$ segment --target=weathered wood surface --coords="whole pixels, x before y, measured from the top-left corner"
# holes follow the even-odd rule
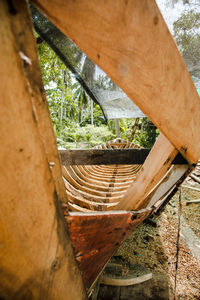
[[[160,134],[150,153],[140,171],[139,171],[136,179],[129,188],[123,198],[118,204],[117,209],[128,210],[136,210],[144,208],[148,205],[148,199],[147,197],[150,191],[158,184],[165,174],[170,167],[178,151],[174,147],[165,137],[164,135]]]
[[[196,200],[192,200],[186,201],[186,205],[190,204],[191,203],[200,203],[200,199],[194,199]]]
[[[29,16],[29,11],[25,17],[25,14],[19,23],[18,20],[20,18],[13,18],[12,31],[16,38],[16,42],[18,46],[19,54],[21,58],[21,63],[24,65],[23,70],[24,74],[28,81],[29,94],[31,94],[34,107],[33,112],[37,121],[36,124],[40,133],[47,157],[48,161],[51,166],[51,172],[53,176],[56,187],[57,192],[59,196],[60,200],[65,201],[66,198],[65,193],[64,185],[62,179],[62,175],[60,162],[60,158],[58,154],[57,147],[57,143],[54,132],[52,124],[50,117],[48,106],[42,80],[39,62],[38,61],[35,39],[33,39],[32,30],[32,21]],[[18,6],[20,1],[16,0],[17,1],[13,2],[13,6],[16,11],[16,16],[19,17],[18,10]]]
[[[190,163],[196,163],[200,155],[200,145],[199,141],[200,131],[200,103],[198,94],[175,43],[160,13],[155,1],[143,0],[118,1],[110,0],[106,1],[90,0],[71,1],[51,0],[33,0],[40,10],[65,34],[70,38],[97,64],[105,71],[117,85],[123,89],[127,94],[165,135]]]
[[[96,191],[100,191],[109,192],[110,187],[111,183],[103,181],[101,181],[93,180],[91,177],[89,182],[88,177],[84,177],[84,176],[77,167],[75,171],[72,167],[65,168],[67,167],[63,167],[63,176],[66,177],[66,175],[65,171],[67,170],[67,171],[70,175],[72,177],[79,183],[80,183],[81,186],[88,187]],[[115,190],[118,191],[122,191],[130,184],[124,183],[118,183],[116,184],[115,185]]]
[[[198,188],[191,186],[187,185],[183,185],[180,187],[191,189],[195,191],[196,191],[200,192],[200,188]]]
[[[152,207],[158,200],[162,199],[174,188],[175,188],[178,182],[182,177],[187,172],[190,167],[189,165],[177,165],[175,166],[171,166],[171,168],[169,170],[161,180],[152,190],[147,197],[145,201],[147,204],[148,202],[148,207]]]
[[[190,177],[195,181],[199,183],[200,183],[200,178],[197,176],[193,174],[190,174]]]
[[[132,164],[143,164],[145,160],[150,152],[150,149],[98,149],[82,150],[58,150],[61,158],[62,165],[106,165],[115,164],[119,165]],[[175,164],[187,164],[187,162],[179,153],[175,158],[172,163]]]
[[[26,1],[8,1],[2,0],[0,4],[0,100],[1,104],[0,135],[1,148],[0,157],[1,170],[0,177],[0,299],[22,299],[39,300],[48,299],[52,300],[63,299],[86,299],[82,279],[74,256],[65,221],[58,201],[65,199],[63,191],[64,185],[59,177],[59,157],[56,148],[56,143],[50,123],[46,100],[44,96],[33,34]],[[50,160],[55,163],[52,170],[49,165]],[[58,176],[58,180],[54,179]]]
[[[63,173],[69,204],[70,202],[69,208],[73,211],[83,211],[83,209],[94,211],[104,211],[119,208],[123,203],[123,196],[132,183],[134,187],[134,196],[137,190],[136,197],[138,192],[143,193],[142,197],[143,207],[157,205],[157,202],[165,201],[176,187],[176,183],[185,173],[190,167],[180,154],[174,159],[170,156],[168,152],[172,151],[174,156],[176,155],[177,151],[165,137],[161,135],[155,145],[151,153],[151,160],[147,159],[143,169],[142,165],[76,165],[63,167]],[[120,147],[119,151],[124,148],[129,147],[132,152],[132,143],[118,139],[115,141],[111,141],[104,144],[103,150],[100,150],[102,145],[97,146],[99,153],[104,152],[108,149],[111,153],[116,154],[116,149],[110,149],[110,145]],[[141,183],[144,177],[146,181],[146,192]],[[84,152],[90,155],[96,151],[96,150],[86,150]],[[80,158],[79,151],[74,150],[72,155],[76,157],[76,152]],[[156,167],[155,164],[156,158],[161,158],[157,162]],[[134,153],[141,150],[135,149],[134,148]],[[136,181],[139,188],[138,190],[136,187]],[[180,164],[183,160],[185,164]],[[148,173],[150,174],[148,178],[146,177]],[[68,151],[64,152],[65,154],[69,153]]]
[[[144,275],[138,276],[139,277],[134,276],[131,278],[120,278],[122,279],[117,278],[107,277],[103,276],[101,279],[101,284],[103,284],[113,286],[128,286],[138,284],[146,281],[152,279],[152,273],[149,273]]]
[[[66,217],[70,233],[72,243],[74,247],[76,259],[79,261],[79,265],[83,275],[83,278],[86,288],[89,289],[96,278],[103,268],[106,263],[120,245],[128,236],[143,220],[150,212],[150,210],[146,212],[140,213],[121,212],[121,211],[107,213],[107,212],[102,213],[98,212],[92,213],[72,213]]]

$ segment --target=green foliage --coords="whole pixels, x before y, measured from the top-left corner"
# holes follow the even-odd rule
[[[93,122],[95,126],[97,126],[106,125],[106,121],[100,108],[99,105],[98,105],[94,103],[93,112]],[[82,121],[80,124],[81,127],[85,126],[89,124],[91,124],[91,113],[89,112],[87,112]]]
[[[121,119],[119,120],[120,132],[121,138],[125,140],[129,140],[130,137],[132,132],[132,128],[135,122],[135,119]],[[114,135],[115,133],[115,124],[114,120],[108,120],[108,126],[109,130],[113,132]]]
[[[175,22],[173,27],[174,29],[174,36],[178,46],[186,63],[188,67],[192,67],[198,63],[200,59],[199,55],[200,43],[200,37],[199,33],[200,25],[200,13],[193,10],[191,10],[183,13],[179,19]]]
[[[93,110],[93,118],[94,126],[91,125],[91,100],[84,90],[71,74],[70,72],[52,50],[45,42],[38,45],[38,50],[42,72],[44,84],[49,105],[49,108],[53,125],[59,146],[67,148],[82,146],[91,147],[116,138],[115,131],[115,125],[113,120],[108,121],[108,126],[106,126],[106,122],[99,106],[94,103]],[[156,129],[151,127],[149,121],[141,119],[140,122],[142,125],[143,130],[137,130],[135,140],[136,143],[144,147],[151,147],[155,141],[156,135]],[[119,122],[121,138],[129,140],[135,120],[133,119],[121,119]],[[100,76],[98,81],[99,87],[116,90],[116,86],[112,86],[112,82],[109,80],[106,81]],[[84,70],[88,72],[91,70]]]
[[[154,124],[147,118],[142,118],[142,119],[139,124],[139,130],[135,135],[134,142],[142,147],[147,148],[152,148],[156,140],[156,138],[159,134],[159,130],[157,130]]]
[[[62,133],[62,140],[58,139],[58,145],[64,147],[68,148],[70,142],[71,143],[76,143],[76,147],[78,143],[84,147],[84,143],[91,147],[102,143],[110,140],[116,137],[108,128],[107,126],[103,125],[99,127],[94,126],[90,125],[86,125],[85,127],[76,126],[72,127],[68,127],[63,130]],[[74,144],[71,144],[72,147],[74,147]]]
[[[135,122],[135,119],[120,119],[120,130],[121,138],[125,140],[129,140],[130,137],[132,132],[132,128]]]
[[[66,67],[47,44],[44,42],[38,45],[38,51],[44,84],[50,112],[53,125],[56,134],[58,137],[61,133],[63,127],[68,126],[72,122],[78,121],[78,101],[74,101],[76,97],[74,91],[72,81],[73,83],[72,75]]]
[[[59,145],[62,146],[66,142],[78,142],[78,137],[74,131],[78,124],[85,126],[91,123],[91,116],[89,102],[91,101],[85,91],[75,79],[71,73],[48,45],[44,42],[38,45],[38,51],[44,84],[50,112],[53,125],[56,136],[57,136]],[[94,105],[94,125],[99,126],[106,123],[103,116],[100,108],[98,105]],[[68,132],[68,128],[73,129]]]

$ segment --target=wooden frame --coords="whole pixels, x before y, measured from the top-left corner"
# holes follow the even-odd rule
[[[57,27],[76,42],[78,46],[112,78],[157,126],[162,132],[142,168],[137,166],[126,166],[124,173],[119,166],[119,173],[112,165],[102,177],[105,166],[69,166],[67,175],[75,186],[68,182],[66,191],[62,178],[61,166],[44,92],[30,18],[26,1],[17,0],[10,1],[2,0],[0,4],[0,37],[1,41],[0,54],[0,79],[2,116],[0,120],[1,139],[1,171],[0,178],[1,202],[0,221],[1,244],[0,263],[1,271],[0,297],[7,299],[33,298],[38,299],[87,299],[83,283],[89,288],[105,263],[123,240],[153,209],[159,199],[166,199],[191,166],[196,163],[200,155],[199,137],[200,133],[200,103],[197,93],[180,55],[154,1],[142,0],[118,1],[110,0],[106,1],[88,0],[73,1],[49,0],[37,0],[33,1]],[[61,210],[60,202],[66,203],[68,196],[71,209],[78,210],[79,204],[87,207],[80,208],[81,213],[69,214],[64,207],[71,238]],[[120,209],[146,209],[134,213],[126,212],[112,212],[87,214],[88,210],[95,210],[104,206],[108,210],[114,207]],[[190,165],[170,167],[178,151],[185,157]],[[102,148],[123,148],[122,143],[105,143]],[[83,281],[74,257],[71,241],[74,247],[75,254],[83,274]],[[106,239],[97,239],[97,230],[101,230],[101,237],[106,233]],[[81,183],[86,183],[81,193],[75,196]],[[114,203],[103,203],[106,192],[109,200]],[[88,239],[77,239],[80,233]],[[98,246],[102,242],[101,247],[94,250],[94,244]],[[95,229],[90,236],[92,223]],[[89,194],[93,188],[94,199]],[[115,225],[120,222],[120,230]],[[95,184],[98,190],[94,194]],[[131,144],[124,147],[135,147]],[[94,269],[94,262],[98,262]],[[109,231],[113,234],[111,239]],[[128,187],[128,192],[123,195]]]
[[[58,150],[61,158],[62,165],[106,165],[111,165],[118,164],[116,165],[135,164],[143,164],[150,152],[150,149],[117,149],[96,149],[84,150],[80,149],[76,150]],[[179,153],[173,161],[173,164],[187,164],[187,162]],[[127,143],[125,147],[129,147],[129,143]],[[115,146],[118,147],[117,143]]]
[[[60,202],[66,199],[64,184],[62,180],[59,158],[54,134],[49,116],[48,106],[45,98],[30,17],[28,11],[27,2],[22,0],[10,2],[2,0],[0,4],[0,38],[1,42],[0,53],[1,58],[0,63],[0,99],[1,103],[0,134],[1,147],[0,158],[1,167],[0,178],[0,241],[1,245],[0,258],[0,298],[5,299],[49,299],[53,300],[60,299],[87,299],[81,275],[75,260],[71,243],[61,208]],[[70,296],[65,292],[70,289]],[[55,162],[52,168],[50,162]]]

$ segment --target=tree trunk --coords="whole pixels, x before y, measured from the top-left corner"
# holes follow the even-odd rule
[[[91,98],[91,125],[94,125],[93,118],[93,100]]]
[[[119,119],[115,119],[115,130],[116,136],[117,138],[121,138],[120,133]]]
[[[135,134],[136,130],[139,120],[139,118],[136,118],[135,122],[132,128],[132,132],[130,137],[129,142],[132,142],[133,139]]]

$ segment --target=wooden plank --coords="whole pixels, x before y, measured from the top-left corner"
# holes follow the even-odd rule
[[[190,163],[197,163],[200,153],[200,145],[199,141],[200,131],[200,104],[199,97],[182,58],[157,6],[155,1],[143,0],[116,1],[112,0],[105,1],[93,0],[66,1],[58,0],[33,0],[40,10],[65,34],[70,38],[97,64],[107,73],[110,77],[140,108],[165,135]]]
[[[145,200],[152,188],[156,186],[163,177],[167,171],[169,169],[174,158],[177,154],[177,150],[173,146],[164,136],[165,135],[160,134],[158,138],[138,175],[136,179],[133,183],[129,188],[117,207],[117,209],[133,210],[137,210],[145,207],[146,203]]]
[[[195,181],[199,183],[200,183],[200,178],[197,176],[193,174],[190,174],[190,177]]]
[[[188,170],[191,167],[188,165],[176,165],[172,166],[171,167],[169,170],[161,180],[152,190],[146,198],[145,200],[146,206],[151,207],[156,204],[157,200],[158,201],[166,195],[174,188],[175,188],[178,182],[182,177]]]
[[[119,174],[118,176],[117,169],[118,169],[117,166],[114,172],[113,173],[115,174],[105,174],[104,176],[104,173],[96,169],[94,165],[90,166],[86,165],[83,165],[83,167],[87,173],[92,175],[99,179],[100,180],[105,179],[111,182],[119,181],[134,180],[136,176],[136,171],[135,173],[127,174],[127,176],[124,176],[124,174]],[[138,170],[141,166],[141,165],[136,165],[138,166]]]
[[[89,182],[84,179],[83,179],[79,176],[77,172],[70,167],[69,166],[67,170],[73,178],[83,186],[91,188],[99,191],[108,192],[111,184],[107,183],[107,186],[105,186],[105,182],[103,185],[101,181],[95,181]],[[119,187],[118,185],[115,185],[115,190],[118,191],[122,191],[128,187],[127,183],[123,188],[123,186]],[[63,175],[65,178],[65,167],[63,167]]]
[[[83,199],[85,199],[93,201],[98,201],[103,203],[106,202],[118,202],[122,197],[124,193],[122,191],[122,193],[120,192],[113,195],[111,195],[113,194],[108,192],[108,194],[103,196],[92,195],[92,194],[85,192],[81,191],[77,189],[65,180],[65,185],[67,189],[68,190],[76,196],[79,196]]]
[[[78,149],[79,150],[59,150],[60,155],[62,164],[66,166],[69,165],[110,165],[115,164],[119,165],[130,164],[143,164],[147,157],[150,152],[150,149],[95,149],[85,150],[87,149],[82,150]],[[187,162],[179,153],[176,158],[173,160],[173,164],[187,164]]]
[[[142,221],[150,212],[150,210],[146,212],[137,214],[133,213],[120,211],[114,212],[93,213],[89,214],[73,213],[66,217],[70,233],[72,243],[74,247],[76,258],[79,262],[79,266],[82,272],[85,285],[88,290],[108,260],[113,254],[122,242]]]
[[[186,205],[190,204],[191,203],[200,203],[200,199],[194,199],[196,200],[192,200],[186,201]]]
[[[0,257],[0,299],[49,299],[53,300],[62,299],[70,300],[87,298],[85,292],[81,276],[74,257],[73,251],[60,204],[62,197],[62,187],[55,180],[48,162],[51,160],[59,164],[59,160],[55,145],[55,139],[49,126],[49,117],[43,120],[44,125],[46,124],[46,134],[40,122],[40,117],[48,115],[47,105],[43,93],[43,88],[40,92],[41,85],[34,39],[26,1],[10,1],[2,0],[0,4],[0,92],[1,111],[0,126],[0,141],[1,145],[0,160],[1,169],[0,176],[0,242],[1,246]],[[33,75],[31,81],[28,73]],[[34,104],[38,101],[38,107]],[[70,289],[70,293],[65,292]]]
[[[105,182],[109,184],[114,183],[114,182],[120,184],[125,185],[123,184],[128,184],[134,181],[134,177],[129,180],[121,178],[110,179],[112,178],[108,177],[110,178],[99,176],[98,176],[90,171],[88,169],[86,165],[78,165],[80,166],[74,166],[74,168],[77,167],[77,169],[79,169],[84,176],[86,181],[87,181],[87,177],[89,180],[92,179],[99,181]]]
[[[12,32],[17,38],[16,42],[18,45],[20,55],[23,59],[21,60],[24,65],[23,71],[26,78],[29,84],[30,93],[32,93],[32,99],[34,107],[33,113],[38,122],[36,122],[47,156],[48,161],[51,166],[51,170],[54,181],[56,185],[56,189],[59,196],[60,200],[64,202],[66,198],[64,185],[62,179],[62,174],[61,169],[60,160],[57,149],[57,143],[54,132],[49,112],[48,105],[43,85],[39,62],[38,59],[36,46],[35,39],[33,39],[32,30],[32,21],[30,20],[29,11],[26,16],[24,14],[24,18],[19,21],[16,17],[16,22],[13,22],[12,27]],[[19,0],[16,0],[16,3],[14,5],[17,9]],[[26,62],[30,62],[30,65]],[[16,15],[19,16],[18,12]]]
[[[131,277],[123,279],[124,278],[118,279],[120,278],[115,278],[103,276],[100,281],[101,284],[115,286],[128,286],[138,284],[149,280],[152,279],[152,273],[149,273],[144,275],[138,276],[136,277],[135,273],[134,275],[131,279]]]
[[[200,188],[192,187],[194,186],[185,185],[181,185],[181,187],[191,189],[195,191],[196,191],[200,192]]]
[[[108,182],[108,180],[103,178],[100,182],[95,176],[89,175],[88,175],[86,171],[80,168],[83,166],[70,166],[70,168],[74,168],[73,169],[84,182],[87,182],[107,189],[110,185],[111,184],[110,179]],[[121,188],[124,189],[124,187],[128,186],[128,185],[133,182],[131,181],[127,182],[115,182],[115,186],[119,187],[121,190]]]
[[[83,184],[84,185],[79,184],[78,182],[73,179],[67,171],[66,169],[63,169],[63,175],[65,180],[66,178],[67,183],[70,183],[75,189],[79,191],[83,191],[89,194],[90,194],[91,197],[95,198],[95,196],[100,196],[105,197],[107,196],[107,192],[99,191],[97,190],[99,189],[94,187],[93,189],[87,187]],[[120,192],[116,191],[114,193],[115,196],[120,196]]]
[[[86,193],[91,197],[97,199],[95,200],[102,199],[108,197],[110,193],[110,189],[106,192],[98,191],[98,188],[91,189],[86,187],[79,184],[74,180],[75,181],[70,181],[70,179],[73,179],[68,176],[67,175],[67,174],[65,171],[64,178],[64,179],[66,182],[65,186],[69,186],[70,183],[70,187],[73,186],[73,188],[79,192],[80,192],[80,196],[81,194],[83,195],[83,198],[85,194],[84,193],[82,194],[81,191],[85,192]],[[112,196],[121,196],[121,191],[115,191],[115,189],[112,193]],[[99,196],[104,198],[98,198]],[[103,174],[102,175],[103,177]]]
[[[187,170],[186,168],[187,167],[183,165],[182,167],[178,166],[173,166],[170,170],[167,175],[166,182],[167,180],[166,190],[167,188],[167,184],[169,188],[170,186],[170,181],[171,183],[171,189],[161,197],[161,199],[154,204],[154,212],[156,215],[159,211],[163,210],[162,209],[165,205],[175,194],[178,190],[182,183],[185,179],[191,172],[193,170],[194,166],[188,166]],[[164,182],[165,178],[163,178],[163,182],[161,182],[161,185],[163,185],[165,189],[165,187]],[[175,184],[173,185],[172,186],[174,179]],[[179,175],[181,177],[178,179]],[[158,191],[159,189],[161,187],[158,187]],[[156,195],[157,191],[155,191],[155,193]],[[185,168],[185,172],[184,170]],[[182,172],[182,176],[181,174]],[[177,182],[176,180],[177,178]]]

